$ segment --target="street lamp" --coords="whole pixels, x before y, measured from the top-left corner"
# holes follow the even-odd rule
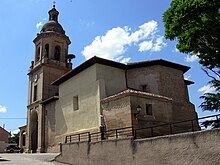
[[[136,108],[136,111],[134,113],[135,118],[141,111],[142,109],[140,105],[139,104]]]

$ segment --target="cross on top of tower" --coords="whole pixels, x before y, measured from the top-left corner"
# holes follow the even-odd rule
[[[57,1],[53,1],[53,8],[55,8],[56,2]]]

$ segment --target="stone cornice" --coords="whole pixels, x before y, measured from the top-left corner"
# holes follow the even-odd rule
[[[45,33],[41,33],[39,34],[38,32],[37,36],[33,41],[34,43],[38,42],[41,38],[54,37],[54,36],[57,37],[64,38],[66,41],[68,45],[72,43],[71,42],[69,38],[69,37],[64,34],[62,34],[54,32],[43,32]]]
[[[150,98],[158,99],[166,101],[172,101],[172,98],[167,97],[156,94],[144,92],[132,89],[127,89],[123,91],[118,93],[105,98],[101,100],[101,103],[106,103],[110,101],[115,100],[119,98],[122,98],[128,96],[137,96],[141,97]]]

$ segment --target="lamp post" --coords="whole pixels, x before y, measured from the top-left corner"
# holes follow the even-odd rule
[[[141,111],[142,109],[140,105],[139,104],[136,108],[136,112],[135,110],[134,115],[136,118],[137,116]]]

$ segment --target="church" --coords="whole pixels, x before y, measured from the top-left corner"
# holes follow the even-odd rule
[[[94,56],[77,67],[72,68],[71,60],[76,56],[68,53],[68,48],[71,43],[63,28],[59,23],[58,18],[59,13],[54,6],[49,12],[49,18],[48,22],[44,24],[40,32],[33,41],[35,45],[35,55],[30,67],[28,75],[29,77],[28,94],[27,117],[25,151],[30,153],[39,152],[59,152],[59,144],[64,142],[66,135],[88,132],[98,132],[104,129],[109,130],[118,128],[129,127],[141,128],[159,124],[194,119],[198,118],[194,106],[189,99],[188,90],[187,86],[194,83],[191,81],[185,80],[183,75],[190,69],[190,67],[168,61],[161,59],[124,64]]]

